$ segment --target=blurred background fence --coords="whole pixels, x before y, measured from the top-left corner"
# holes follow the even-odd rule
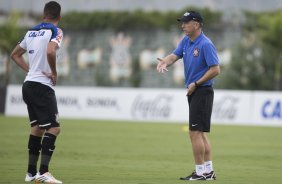
[[[183,87],[183,65],[181,60],[171,68],[169,73],[160,76],[156,71],[157,57],[163,57],[173,51],[182,36],[180,24],[175,20],[187,10],[196,10],[201,12],[205,19],[204,31],[213,41],[217,48],[222,68],[222,74],[216,80],[215,87],[221,89],[282,90],[282,61],[281,56],[282,40],[280,36],[282,29],[282,14],[280,10],[282,3],[274,0],[266,2],[260,0],[254,1],[234,1],[222,2],[217,0],[200,2],[179,0],[174,3],[165,0],[161,1],[156,0],[152,1],[132,1],[128,2],[124,0],[92,1],[66,1],[62,0],[63,16],[60,26],[64,31],[64,41],[59,54],[58,64],[59,76],[59,85],[72,86],[107,86],[122,87],[179,88]],[[14,66],[13,62],[9,62],[9,55],[11,50],[22,37],[27,29],[41,21],[41,10],[45,1],[25,1],[26,6],[21,6],[23,1],[11,1],[1,0],[0,17],[0,87],[9,84],[21,84],[24,78],[24,73]]]

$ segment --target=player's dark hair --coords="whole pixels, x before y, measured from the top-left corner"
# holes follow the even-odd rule
[[[49,1],[51,2],[46,3],[44,9],[44,18],[50,19],[52,20],[56,20],[60,18],[61,8],[60,4],[54,1]]]

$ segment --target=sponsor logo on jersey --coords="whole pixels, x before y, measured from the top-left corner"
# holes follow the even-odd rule
[[[28,37],[33,37],[44,36],[45,32],[46,31],[32,31],[30,32]]]

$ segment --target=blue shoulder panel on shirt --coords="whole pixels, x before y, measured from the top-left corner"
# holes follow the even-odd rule
[[[50,23],[45,23],[43,22],[37,25],[31,29],[29,30],[37,30],[46,29],[50,29],[52,31],[52,35],[50,39],[51,40],[57,36],[58,32],[58,30],[56,26]]]

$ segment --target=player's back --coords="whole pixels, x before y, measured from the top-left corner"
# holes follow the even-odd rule
[[[26,77],[25,81],[33,81],[42,83],[51,86],[51,82],[49,78],[44,75],[43,72],[47,73],[51,73],[51,70],[48,63],[47,56],[47,50],[48,44],[52,39],[56,39],[57,38],[59,29],[54,25],[50,23],[43,23],[39,24],[33,28],[27,31],[23,41],[20,44],[20,46],[27,50],[28,59],[29,65],[29,71]]]

